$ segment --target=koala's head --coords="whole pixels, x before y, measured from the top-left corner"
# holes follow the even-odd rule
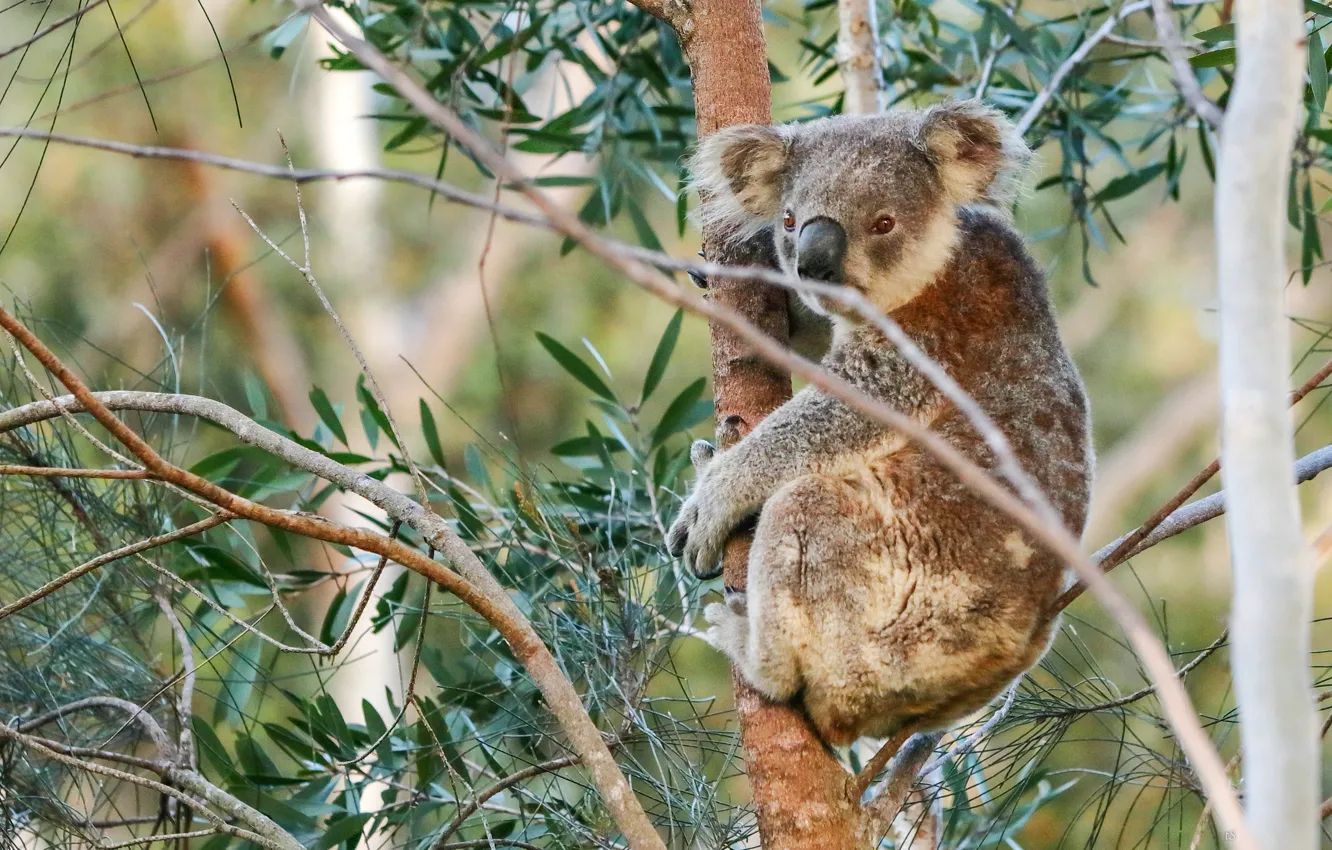
[[[886,313],[910,301],[938,275],[957,245],[958,207],[988,203],[1007,215],[1030,153],[1003,115],[977,101],[952,101],[922,110],[900,110],[881,115],[832,117],[804,124],[735,126],[706,138],[690,164],[703,201],[698,216],[701,224],[729,240],[741,241],[771,226],[779,263],[785,272],[856,288]],[[829,302],[802,295],[807,304],[821,312],[845,312]]]

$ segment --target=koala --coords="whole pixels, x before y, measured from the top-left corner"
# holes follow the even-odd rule
[[[761,693],[776,701],[800,700],[815,731],[829,744],[949,727],[985,705],[1042,656],[1051,638],[1051,606],[1064,580],[1063,565],[915,444],[813,387],[806,387],[726,452],[696,445],[697,482],[666,537],[669,549],[700,578],[716,576],[724,543],[737,526],[757,515],[746,596],[709,606],[710,638]],[[869,116],[836,116],[802,124],[730,127],[703,141],[693,160],[703,224],[732,242],[767,238],[782,271],[857,290],[888,315],[983,408],[1005,435],[1022,465],[1049,497],[1070,532],[1082,534],[1093,470],[1089,409],[1080,377],[1060,338],[1044,279],[1007,215],[1029,152],[1001,114],[973,100]],[[824,368],[935,431],[981,468],[994,469],[995,457],[971,422],[872,326],[832,300],[803,294],[804,306],[832,324]]]

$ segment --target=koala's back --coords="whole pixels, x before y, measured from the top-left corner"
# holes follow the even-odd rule
[[[750,591],[767,597],[769,610],[749,613],[786,621],[810,718],[827,740],[840,744],[862,735],[887,735],[906,723],[941,728],[980,708],[1043,654],[1049,639],[1049,606],[1062,586],[1063,566],[926,453],[887,432],[869,451],[845,455],[788,484],[765,506],[758,528]],[[975,399],[1006,435],[1023,467],[1047,493],[1072,533],[1081,534],[1089,498],[1092,461],[1088,409],[1080,378],[1059,337],[1043,278],[1008,222],[990,213],[962,209],[959,246],[938,280],[893,317]],[[875,333],[861,327],[829,352],[828,367],[934,429],[982,467],[994,467],[992,454],[971,422]]]

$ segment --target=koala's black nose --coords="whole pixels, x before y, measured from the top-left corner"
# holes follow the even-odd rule
[[[840,282],[847,244],[846,232],[840,224],[828,217],[817,217],[806,223],[801,229],[797,242],[798,272],[801,277],[825,281]]]

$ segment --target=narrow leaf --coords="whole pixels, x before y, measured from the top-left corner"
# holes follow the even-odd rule
[[[576,380],[587,388],[608,401],[617,402],[615,395],[600,377],[579,357],[556,340],[539,331],[536,335],[541,344],[558,364]]]
[[[671,358],[678,339],[683,317],[683,311],[679,310],[673,315],[660,339],[648,368],[640,398],[640,405],[650,397],[659,384],[663,376]]]

